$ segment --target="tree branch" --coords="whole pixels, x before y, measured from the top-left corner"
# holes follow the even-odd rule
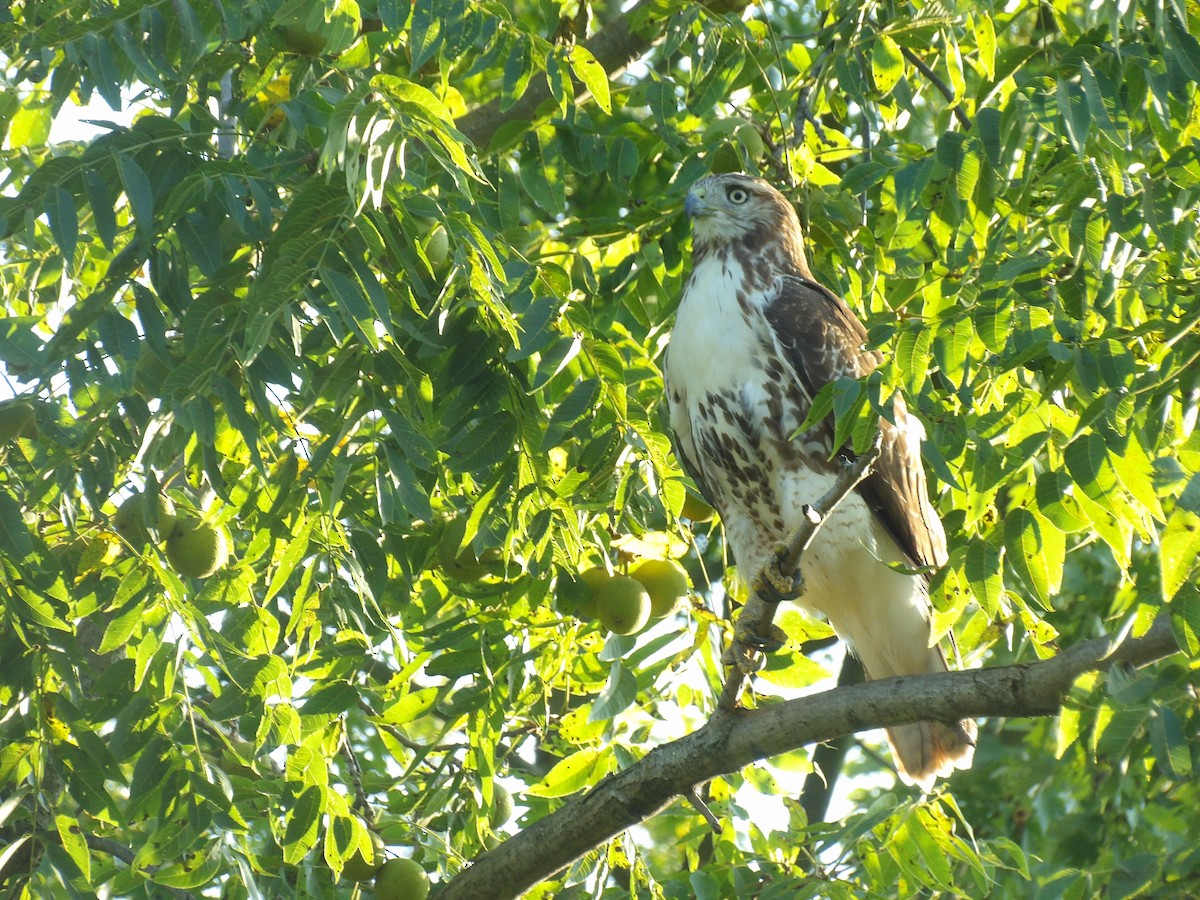
[[[642,0],[637,5],[600,30],[583,44],[603,67],[610,81],[618,76],[631,64],[665,38],[665,33],[660,27],[656,32],[636,31],[630,26],[630,21],[663,22],[662,0]],[[510,122],[526,122],[531,129],[539,118],[539,108],[552,97],[545,74],[539,74],[530,81],[521,97],[507,109],[502,109],[502,99],[498,98],[469,111],[456,121],[456,127],[482,152],[486,151],[499,130]],[[714,14],[739,12],[748,5],[749,0],[714,0],[705,7]],[[581,104],[591,94],[581,87],[574,101]]]
[[[907,47],[901,46],[900,49],[903,56],[918,69],[933,86],[941,93],[948,103],[953,104],[951,110],[965,131],[971,128],[971,120],[962,109],[954,94],[953,90],[938,76],[928,64]]]
[[[761,664],[760,648],[776,649],[786,637],[781,632],[778,640],[772,640],[770,633],[780,597],[764,593],[764,588],[773,587],[769,563],[754,579],[751,597],[739,613],[733,641],[721,660],[732,668],[722,692],[720,707],[733,708],[737,703],[746,673],[755,671]],[[805,593],[800,561],[821,527],[840,504],[870,473],[882,450],[882,432],[877,428],[870,448],[840,471],[834,484],[816,503],[804,506],[804,521],[774,562],[778,572],[791,580],[799,592],[791,599],[797,599]]]
[[[1013,666],[893,678],[839,688],[753,710],[720,710],[698,731],[655,749],[630,768],[611,776],[493,850],[479,856],[436,894],[437,900],[514,897],[554,874],[594,847],[661,810],[675,798],[714,777],[813,742],[830,740],[854,732],[927,720],[953,722],[964,718],[1044,716],[1056,713],[1077,677],[1085,672],[1106,669],[1116,664],[1143,665],[1179,651],[1168,616],[1162,615],[1141,638],[1129,639],[1114,647],[1108,637],[1086,641],[1048,660]]]

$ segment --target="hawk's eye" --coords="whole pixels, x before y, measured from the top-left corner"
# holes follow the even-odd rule
[[[741,204],[747,201],[749,197],[748,193],[745,189],[738,187],[732,187],[727,190],[727,197],[732,203]]]

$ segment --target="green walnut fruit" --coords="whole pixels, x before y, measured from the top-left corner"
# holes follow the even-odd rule
[[[375,890],[376,900],[425,900],[430,890],[430,882],[422,867],[412,859],[395,858],[387,861],[375,876]]]
[[[378,834],[371,832],[372,851],[369,859],[365,858],[360,847],[345,863],[342,870],[342,877],[357,882],[366,882],[376,877],[384,862],[385,845],[383,840]]]
[[[597,595],[601,588],[609,582],[613,577],[604,566],[595,566],[584,571],[577,577],[581,587],[580,595],[576,600],[576,607],[582,618],[595,618],[597,614]]]
[[[725,141],[718,146],[710,153],[710,170],[715,174],[731,172],[740,172],[744,167],[736,150],[731,142]]]
[[[290,51],[299,55],[310,56],[321,56],[326,50],[329,43],[328,36],[321,31],[309,29],[303,22],[296,21],[283,26],[283,32],[285,45]]]
[[[153,524],[159,536],[169,536],[176,526],[177,518],[174,505],[169,498],[161,494],[153,495],[155,507],[151,516],[150,497],[143,493],[137,493],[125,500],[114,515],[112,522],[116,532],[132,546],[137,547],[144,546],[150,539],[149,525]]]
[[[443,225],[439,224],[432,228],[424,242],[424,252],[435,272],[440,272],[448,261],[450,245],[448,233]]]
[[[5,443],[20,438],[33,438],[37,436],[38,432],[35,409],[32,403],[24,400],[19,400],[0,405],[0,443]]]
[[[511,817],[513,813],[513,802],[512,797],[508,790],[498,783],[493,785],[493,805],[489,820],[489,824],[493,829],[497,829],[504,825]]]
[[[641,582],[629,576],[619,575],[613,577],[596,593],[597,616],[602,626],[615,634],[628,635],[639,631],[649,620],[651,609],[651,598]]]
[[[466,517],[456,516],[448,521],[438,540],[437,552],[443,573],[458,581],[467,582],[477,581],[488,573],[487,567],[481,564],[471,544],[462,547],[466,526]]]
[[[703,523],[713,520],[715,513],[715,509],[697,495],[687,492],[680,514],[681,518],[685,518],[694,523]]]
[[[168,537],[166,544],[167,559],[176,572],[189,577],[206,578],[224,566],[228,558],[228,542],[223,530],[201,520],[189,517],[181,517]]]
[[[661,618],[673,612],[686,599],[690,584],[685,570],[676,562],[669,560],[646,560],[630,573],[632,577],[642,584],[649,596],[651,607],[650,618]]]

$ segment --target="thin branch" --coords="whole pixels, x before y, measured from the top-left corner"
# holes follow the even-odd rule
[[[791,575],[794,581],[799,581],[801,560],[822,525],[842,501],[870,474],[871,468],[880,456],[882,445],[882,433],[877,429],[872,445],[852,463],[840,472],[832,488],[814,504],[804,507],[805,519],[776,562],[779,572]],[[764,634],[770,629],[778,604],[770,598],[755,595],[739,613],[738,632],[742,634],[743,627],[751,628],[759,634]],[[737,704],[745,677],[745,671],[753,666],[745,663],[743,647],[738,646],[739,638],[736,634],[734,644],[731,648],[734,664],[722,691],[718,707],[732,710]],[[764,576],[760,572],[754,584],[761,584]]]
[[[604,69],[610,81],[666,37],[660,0],[642,0],[636,6],[622,14],[583,43]],[[539,119],[539,108],[552,97],[545,75],[540,74],[530,81],[521,97],[507,109],[502,109],[502,99],[498,98],[469,111],[456,121],[456,126],[481,152],[486,151],[499,130],[511,122],[523,122],[532,130]],[[720,14],[739,12],[749,4],[749,0],[716,0],[705,5],[709,13]],[[580,86],[574,102],[583,103],[590,94]],[[643,31],[635,31],[630,25],[631,20],[642,24]]]
[[[877,429],[870,447],[840,473],[834,486],[814,504],[805,509],[805,521],[789,543],[788,549],[779,561],[780,571],[798,573],[802,557],[813,541],[819,529],[841,502],[870,474],[872,466],[878,461],[882,450],[882,433]]]
[[[1115,647],[1108,637],[1083,642],[1053,658],[1022,665],[894,678],[848,686],[752,710],[720,710],[696,732],[655,749],[634,765],[610,777],[491,851],[481,855],[436,894],[437,900],[515,897],[559,871],[586,852],[661,810],[669,802],[711,778],[739,770],[745,765],[813,743],[865,730],[927,720],[952,722],[966,718],[1047,716],[1057,712],[1078,675],[1120,664],[1144,665],[1179,651],[1168,616],[1163,616],[1140,638],[1126,640]]]
[[[951,106],[952,111],[959,122],[965,130],[969,130],[971,126],[971,120],[963,111],[951,88],[919,57],[908,48],[901,45],[900,49],[903,56],[919,70],[924,76],[943,96]]]
[[[342,724],[342,734],[341,749],[349,768],[355,793],[354,807],[360,811],[369,829],[376,830],[375,814],[362,785],[362,771],[356,754],[349,738],[349,732],[343,717]]]
[[[715,834],[720,834],[722,827],[720,820],[700,795],[698,788],[693,786],[685,792],[685,796],[706,821]]]

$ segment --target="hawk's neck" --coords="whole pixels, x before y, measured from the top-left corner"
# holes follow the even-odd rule
[[[740,269],[744,274],[744,287],[751,290],[767,290],[780,275],[789,275],[812,280],[812,276],[802,249],[798,242],[780,239],[772,239],[762,243],[755,242],[752,238],[757,237],[759,232],[751,232],[748,237],[732,240],[716,238],[693,241],[693,271],[712,261],[726,269]]]

